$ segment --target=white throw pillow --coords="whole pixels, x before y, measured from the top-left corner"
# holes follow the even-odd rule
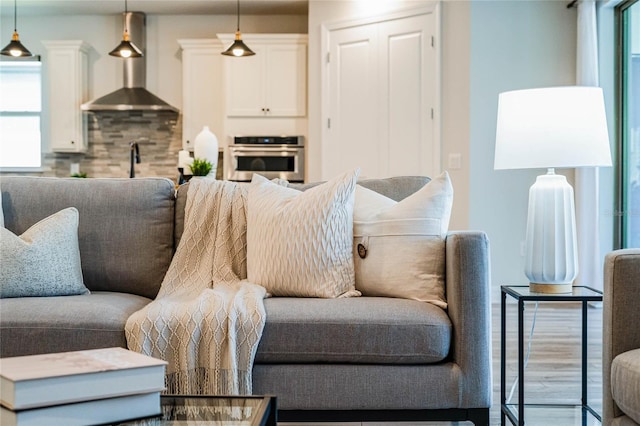
[[[445,239],[449,223],[453,200],[453,190],[448,174],[444,172],[412,195],[398,202],[358,185],[356,189],[354,213],[354,261],[356,280],[356,289],[366,296],[384,296],[410,299],[432,303],[443,308],[447,308],[444,285],[445,259]]]
[[[276,184],[255,173],[248,191],[247,236],[247,275],[249,281],[264,286],[272,296],[319,297],[328,298],[355,296],[360,295],[355,289],[352,249],[353,237],[353,213],[354,193],[359,170],[354,170],[343,174],[323,184],[302,192]]]
[[[78,211],[74,208],[66,208],[36,223],[20,236],[17,236],[6,228],[0,228],[0,297],[54,296],[88,294],[89,290],[84,286],[82,274],[77,230],[79,221]]]

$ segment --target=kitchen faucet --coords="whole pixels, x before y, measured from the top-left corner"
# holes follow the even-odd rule
[[[130,144],[130,178],[134,178],[135,176],[135,170],[134,165],[135,163],[139,163],[141,162],[138,143],[135,141],[131,141]]]

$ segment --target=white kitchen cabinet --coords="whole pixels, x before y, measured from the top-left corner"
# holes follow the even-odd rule
[[[183,149],[193,151],[195,137],[201,132],[204,126],[208,126],[215,135],[220,139],[223,134],[224,102],[222,100],[223,94],[222,57],[223,46],[219,39],[182,39],[177,41],[182,49],[183,94],[182,119]]]
[[[88,90],[88,78],[87,55],[90,45],[80,40],[51,40],[42,42],[47,50],[46,67],[48,99],[49,138],[51,151],[58,152],[84,152],[87,147],[87,128],[86,117],[81,110],[81,104],[87,100]]]
[[[225,67],[226,111],[227,117],[306,117],[307,91],[307,36],[299,34],[245,34],[242,39],[257,55],[246,57],[224,57]],[[232,42],[234,35],[230,34],[217,35],[226,47]]]

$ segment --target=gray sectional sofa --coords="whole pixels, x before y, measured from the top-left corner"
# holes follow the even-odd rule
[[[324,299],[273,297],[265,300],[267,321],[254,363],[253,388],[255,394],[277,395],[280,421],[469,420],[479,425],[488,425],[492,395],[491,378],[491,330],[488,240],[483,232],[449,232],[446,241],[446,283],[447,311],[424,302],[380,297]],[[88,295],[10,298],[0,299],[0,353],[1,357],[126,345],[124,325],[129,315],[151,301],[156,295],[182,233],[187,186],[175,190],[173,182],[160,178],[124,179],[88,179],[5,176],[0,179],[5,227],[18,235],[43,218],[72,205],[79,211],[79,243],[84,284],[92,291]],[[361,181],[363,185],[398,201],[422,187],[429,178],[401,177]]]
[[[603,426],[628,426],[640,424],[640,328],[637,324],[640,320],[640,249],[615,250],[606,256],[604,270],[603,321]]]

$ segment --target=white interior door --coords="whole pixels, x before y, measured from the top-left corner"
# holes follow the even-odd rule
[[[435,43],[436,13],[430,12],[331,29],[328,34],[329,59],[323,95],[328,97],[323,145],[322,178],[328,179],[346,169],[359,166],[363,177],[377,178],[398,175],[423,175],[432,176],[440,172],[440,143],[435,119],[438,102],[438,63]]]
[[[413,17],[385,22],[379,25],[380,42],[379,57],[379,65],[381,72],[380,90],[386,91],[382,94],[382,115],[379,121],[386,127],[380,134],[380,144],[385,149],[386,167],[381,170],[385,176],[408,175],[425,175],[432,176],[439,171],[439,160],[434,162],[434,155],[440,156],[438,151],[434,152],[433,121],[430,110],[434,107],[435,51],[431,46],[433,28],[429,15],[419,15]]]
[[[377,142],[378,136],[378,124],[376,119],[371,118],[378,116],[378,91],[370,89],[376,86],[378,81],[377,56],[378,45],[376,27],[371,25],[365,25],[360,27],[343,29],[332,32],[329,56],[329,78],[331,90],[329,94],[331,113],[326,124],[331,136],[325,140],[325,152],[323,164],[323,178],[328,179],[343,171],[357,167],[361,167],[361,175],[379,175],[380,154]]]

